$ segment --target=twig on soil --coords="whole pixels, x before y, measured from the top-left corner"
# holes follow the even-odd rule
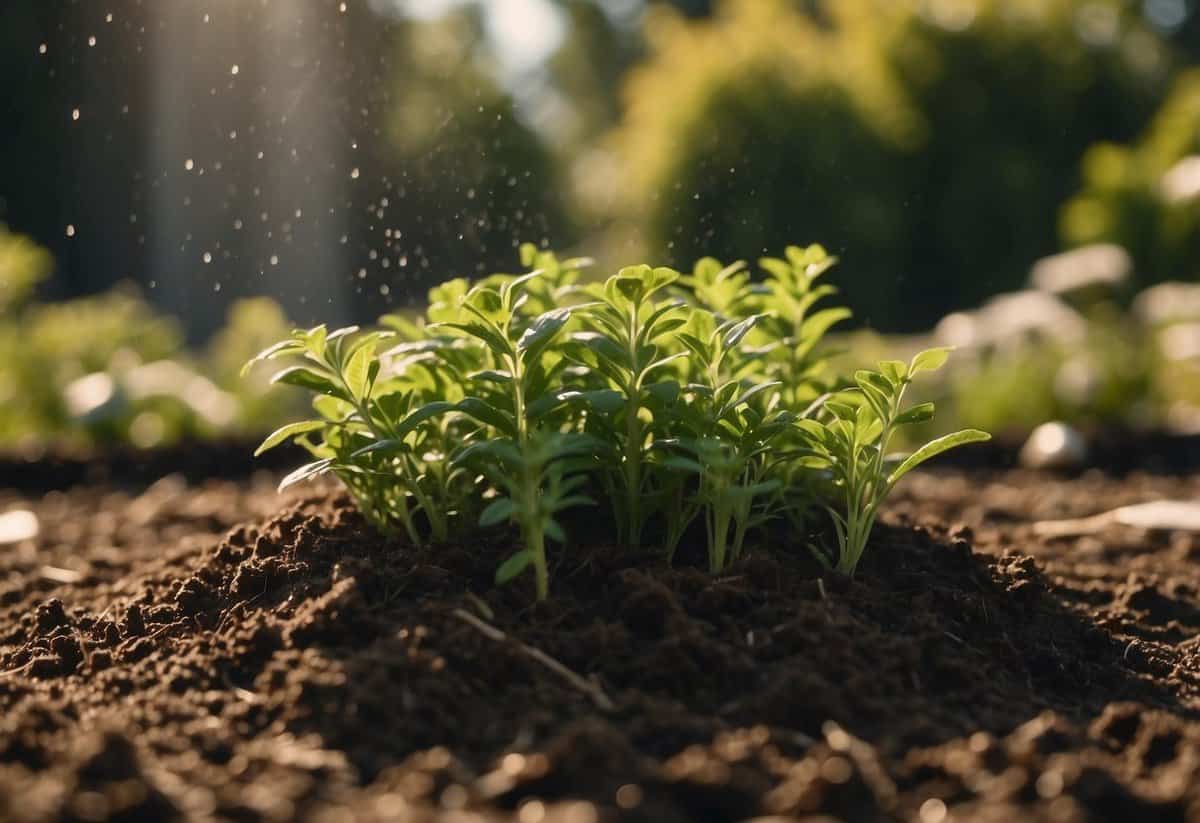
[[[483,618],[489,620],[494,619],[494,613],[487,603],[471,592],[467,592],[466,596],[471,602]]]
[[[605,711],[615,711],[615,705],[597,683],[576,673],[542,651],[511,637],[504,632],[462,609],[454,609],[453,615],[476,629],[489,638],[497,642],[510,642],[522,653],[558,674],[576,688],[589,696],[597,707]]]
[[[30,661],[25,664],[10,670],[0,671],[0,677],[6,677],[23,673],[31,665],[32,661]]]
[[[42,578],[51,582],[69,585],[80,582],[83,578],[83,574],[77,571],[47,565],[43,565],[40,569],[40,574]]]
[[[1148,503],[1125,506],[1092,516],[1076,519],[1041,521],[1032,524],[1034,535],[1047,538],[1060,538],[1098,533],[1112,525],[1122,525],[1145,529],[1174,530],[1200,532],[1200,506],[1191,501],[1162,500]]]

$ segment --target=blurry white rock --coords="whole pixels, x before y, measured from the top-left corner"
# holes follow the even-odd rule
[[[26,510],[15,510],[0,514],[0,545],[7,545],[35,538],[39,534],[40,527],[38,519],[33,512]]]
[[[1132,272],[1133,266],[1131,257],[1123,247],[1113,244],[1093,244],[1044,258],[1035,263],[1031,270],[1031,283],[1038,290],[1060,295],[1095,286],[1117,286],[1126,281]]]
[[[73,417],[80,420],[93,420],[102,418],[115,411],[119,401],[116,384],[110,375],[104,372],[96,372],[73,380],[64,388],[63,397],[68,413]]]
[[[1168,170],[1160,180],[1160,191],[1163,198],[1168,204],[1178,204],[1200,199],[1200,155],[1192,155],[1182,159]]]
[[[1054,295],[1044,292],[1028,290],[995,296],[974,312],[957,312],[942,318],[935,330],[935,335],[940,343],[961,348],[983,347],[987,346],[1004,347],[1033,339],[1040,338],[1069,343],[1079,341],[1086,333],[1086,322],[1080,314]]]
[[[1195,359],[1200,359],[1200,322],[1186,322],[1172,325],[1162,330],[1158,337],[1160,349],[1164,357],[1173,361],[1183,361]]]
[[[1087,447],[1083,436],[1074,428],[1062,422],[1049,422],[1036,427],[1020,451],[1019,460],[1022,466],[1033,469],[1067,469],[1081,467],[1087,457]]]
[[[1168,281],[1149,288],[1138,295],[1133,304],[1134,311],[1140,320],[1149,325],[1157,325],[1182,321],[1200,321],[1200,284]]]

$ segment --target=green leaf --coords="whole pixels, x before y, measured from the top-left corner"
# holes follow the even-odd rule
[[[313,397],[312,402],[313,409],[326,420],[342,422],[356,413],[353,405],[343,399],[326,394],[320,394]]]
[[[680,384],[676,381],[665,381],[643,386],[643,393],[656,402],[668,406],[674,404],[680,395],[681,389]]]
[[[826,442],[827,432],[826,427],[819,422],[812,419],[804,418],[795,421],[796,428],[800,430],[808,440],[817,444]]]
[[[370,388],[370,380],[371,364],[374,359],[373,347],[369,345],[360,347],[348,360],[343,373],[343,378],[353,397],[361,401],[366,398]]]
[[[714,353],[711,346],[693,335],[688,333],[681,333],[675,337],[681,343],[694,355],[697,357],[706,365],[710,363]]]
[[[833,400],[827,400],[824,405],[838,420],[855,421],[859,407],[845,402]]]
[[[311,420],[286,424],[269,435],[259,446],[254,453],[256,457],[277,446],[286,440],[294,436],[323,428],[328,423],[320,420]]]
[[[787,280],[791,278],[792,274],[792,267],[787,261],[776,258],[764,257],[759,259],[759,266],[770,275],[781,280]]]
[[[896,424],[901,425],[915,424],[929,421],[933,418],[935,411],[935,404],[931,402],[926,402],[914,406],[898,415],[895,420]]]
[[[600,414],[612,414],[623,408],[626,401],[624,395],[614,390],[593,390],[578,393],[578,399],[582,401],[590,411]]]
[[[358,449],[351,453],[351,459],[362,457],[371,454],[376,454],[382,452],[400,452],[406,450],[407,446],[403,440],[388,438],[390,439],[377,440],[364,447]]]
[[[553,391],[534,400],[527,405],[525,411],[528,420],[537,420],[571,400],[577,398],[581,393],[574,390]]]
[[[852,312],[848,309],[839,307],[821,310],[806,319],[801,326],[800,337],[806,342],[821,338],[833,326],[842,321],[852,317]]]
[[[482,342],[487,348],[497,355],[511,354],[511,343],[492,325],[486,325],[481,322],[447,322],[443,323],[432,324],[427,328],[432,331],[447,328],[459,331]]]
[[[459,404],[442,401],[432,401],[419,407],[406,416],[396,427],[396,434],[402,439],[423,423],[430,419],[453,411],[460,410]]]
[[[685,305],[682,301],[670,300],[656,307],[644,321],[637,342],[639,346],[649,342],[656,338],[676,329],[686,324],[687,320],[682,311]]]
[[[680,352],[657,360],[651,363],[644,368],[641,375],[644,377],[653,371],[675,361],[689,356],[689,352]]]
[[[905,382],[908,376],[908,366],[901,361],[893,360],[883,361],[879,363],[880,371],[884,377],[890,381],[894,386],[898,386]]]
[[[278,490],[282,491],[291,486],[326,472],[334,462],[332,458],[326,458],[302,466],[289,474],[280,482]]]
[[[490,382],[502,385],[506,385],[510,383],[512,379],[511,373],[506,370],[484,370],[468,375],[468,379],[473,381]]]
[[[254,365],[263,361],[293,354],[298,354],[304,351],[304,346],[299,342],[293,339],[288,339],[276,343],[264,349],[247,362],[241,369],[240,376],[245,377]]]
[[[532,563],[533,553],[526,549],[518,552],[508,558],[496,571],[495,580],[497,584],[505,584],[517,577]]]
[[[718,413],[717,417],[723,417],[738,407],[746,404],[756,396],[764,392],[782,385],[777,381],[756,384],[731,400],[722,407]]]
[[[544,530],[546,535],[560,543],[566,543],[566,535],[560,524],[552,518],[548,518],[544,525]]]
[[[479,398],[469,397],[459,401],[456,405],[457,410],[477,420],[498,430],[504,434],[515,438],[517,434],[517,426],[511,415]]]
[[[517,344],[517,350],[524,353],[535,354],[545,347],[570,319],[571,308],[563,308],[549,311],[535,318],[522,335]]]
[[[495,526],[508,521],[512,516],[516,506],[510,498],[498,498],[490,503],[482,512],[479,519],[479,525],[483,527]]]
[[[545,273],[543,269],[537,269],[503,283],[500,288],[500,293],[501,305],[510,309],[513,305],[514,295],[518,293],[524,285],[532,280],[541,276]]]
[[[908,374],[915,375],[922,371],[936,371],[944,365],[954,347],[930,348],[919,353],[912,359]]]
[[[680,456],[669,456],[662,461],[662,465],[676,470],[690,473],[701,474],[704,472],[704,466],[699,462],[693,459]]]
[[[875,413],[881,417],[887,416],[891,405],[891,395],[893,390],[885,379],[873,372],[861,370],[855,373],[855,381]],[[886,389],[879,387],[881,381]]]
[[[753,328],[760,318],[760,315],[753,315],[729,327],[724,333],[723,346],[728,349],[733,348],[738,345]]]
[[[271,379],[271,383],[276,384],[280,383],[300,387],[318,393],[332,394],[340,396],[344,393],[335,384],[331,376],[303,366],[293,366],[276,373]]]
[[[571,336],[571,340],[590,351],[594,356],[601,357],[614,363],[624,370],[628,370],[632,368],[628,352],[607,336],[597,332],[579,332]]]
[[[305,332],[301,333],[304,345],[309,350],[318,358],[324,357],[327,337],[327,329],[325,325],[321,324]]]
[[[638,305],[646,294],[649,283],[652,278],[652,270],[650,266],[643,264],[621,268],[616,275],[605,284],[606,295],[615,292],[620,295],[631,304]],[[618,301],[610,301],[618,304]]]
[[[971,443],[988,441],[992,437],[985,432],[973,429],[967,429],[943,436],[923,446],[903,461],[891,474],[887,480],[887,486],[891,487],[906,474],[918,466],[932,458],[951,449]]]

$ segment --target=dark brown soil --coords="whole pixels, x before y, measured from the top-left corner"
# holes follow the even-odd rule
[[[99,486],[50,493],[0,492],[0,511],[30,508],[43,526],[37,539],[0,547],[0,820],[217,819],[246,820],[646,821],[829,820],[1200,820],[1200,536],[1115,528],[1087,538],[1047,541],[1033,536],[1032,521],[1089,515],[1130,501],[1200,497],[1200,476],[1086,475],[1070,482],[1034,473],[942,470],[907,479],[890,508],[857,580],[818,579],[800,546],[765,546],[719,580],[692,568],[665,569],[605,549],[557,555],[552,603],[532,609],[524,584],[496,590],[490,583],[500,546],[441,546],[422,551],[379,540],[333,487],[311,487],[280,498],[267,477],[192,485],[173,477],[133,492]],[[530,650],[552,657],[575,677],[554,669]]]

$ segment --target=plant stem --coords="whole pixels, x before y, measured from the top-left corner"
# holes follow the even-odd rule
[[[626,500],[626,512],[625,541],[628,547],[637,548],[640,543],[641,452],[642,442],[638,412],[640,408],[641,374],[638,365],[638,303],[631,305],[628,328],[629,354],[632,371],[629,384],[626,389],[626,406],[625,411],[626,425],[624,465]]]
[[[638,400],[639,390],[635,385],[630,391],[626,406],[626,434],[624,467],[626,500],[625,542],[629,548],[637,548],[640,542],[641,443],[639,441],[640,427],[637,415],[639,404]]]
[[[529,547],[532,553],[535,575],[536,599],[542,601],[547,598],[549,589],[548,580],[548,572],[544,546],[544,534],[541,529],[536,527],[528,537]]]

